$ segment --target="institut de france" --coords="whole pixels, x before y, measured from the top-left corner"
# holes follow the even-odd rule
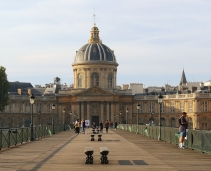
[[[33,109],[34,117],[34,125],[44,125],[51,124],[52,120],[52,104],[55,104],[54,119],[55,124],[72,124],[77,118],[81,119],[90,120],[90,123],[95,122],[97,126],[101,120],[103,123],[107,120],[112,122],[116,121],[120,123],[136,124],[138,115],[138,124],[146,124],[153,123],[152,125],[159,125],[159,112],[160,110],[157,98],[160,93],[164,96],[161,111],[161,120],[162,126],[171,127],[178,127],[178,119],[181,115],[181,112],[186,111],[188,114],[189,128],[211,130],[211,96],[210,92],[204,93],[199,93],[192,91],[188,93],[184,91],[176,91],[168,92],[165,88],[161,88],[159,92],[148,93],[141,90],[144,86],[141,84],[133,84],[129,87],[125,85],[123,87],[117,86],[118,68],[117,58],[112,50],[101,41],[98,28],[95,23],[91,30],[91,34],[88,43],[82,46],[76,53],[72,66],[74,76],[73,87],[69,88],[62,88],[59,77],[54,78],[54,83],[45,87],[33,87],[30,83],[10,82],[10,98],[9,103],[4,112],[0,113],[0,127],[16,127],[29,126],[30,122],[30,115],[31,111],[29,99],[29,95],[33,93],[35,97],[35,101]],[[180,87],[184,88],[186,83],[183,77]],[[137,104],[141,106],[137,111]]]

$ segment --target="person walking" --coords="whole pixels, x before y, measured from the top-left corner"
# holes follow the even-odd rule
[[[115,131],[117,128],[117,120],[116,122],[115,120],[114,125]]]
[[[108,119],[105,123],[106,133],[108,133],[109,123]]]
[[[99,126],[100,124],[100,132],[103,133],[103,124],[101,120]]]
[[[186,131],[188,127],[188,123],[186,119],[187,113],[185,112],[183,112],[181,117],[179,119],[179,131],[180,133],[179,146],[180,149],[184,149],[184,144],[183,146],[184,139],[186,136],[187,132]]]
[[[84,119],[82,119],[81,124],[82,129],[82,133],[86,134],[85,133],[85,129],[86,125]]]
[[[75,129],[77,134],[81,133],[80,132],[80,123],[78,118],[75,123]]]

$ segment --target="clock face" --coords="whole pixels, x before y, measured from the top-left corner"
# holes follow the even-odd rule
[[[95,94],[98,94],[98,90],[99,89],[95,88],[93,90],[92,88],[92,92]]]

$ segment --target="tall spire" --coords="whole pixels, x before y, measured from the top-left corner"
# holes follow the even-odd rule
[[[93,16],[94,22],[94,27],[92,27],[92,28],[90,32],[91,32],[90,39],[89,38],[88,43],[91,43],[89,44],[94,43],[102,43],[102,41],[100,39],[99,34],[99,30],[96,26],[96,21],[95,23],[96,18],[95,9],[94,10]]]
[[[183,68],[182,76],[180,81],[180,85],[185,85],[187,82],[184,70]]]

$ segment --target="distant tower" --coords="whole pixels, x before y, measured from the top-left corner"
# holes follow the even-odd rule
[[[61,78],[58,77],[54,78],[54,84],[60,84],[60,79]]]
[[[184,70],[184,68],[182,74],[181,79],[179,84],[180,86],[180,91],[183,87],[184,89],[187,85],[187,82]]]

